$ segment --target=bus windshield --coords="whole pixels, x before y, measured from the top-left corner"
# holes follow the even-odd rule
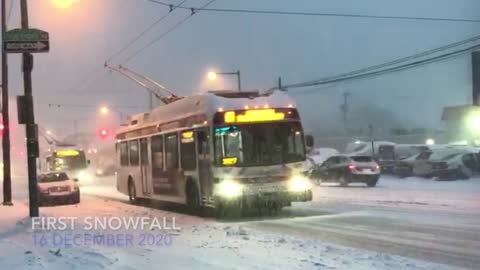
[[[272,165],[296,162],[305,160],[305,151],[303,135],[300,123],[295,122],[278,123],[235,125],[215,128],[215,151],[216,163],[221,166],[259,166]]]
[[[78,151],[78,154],[72,155],[58,156],[54,158],[54,162],[52,170],[74,170],[85,169],[87,166],[87,162],[85,154],[83,151]]]

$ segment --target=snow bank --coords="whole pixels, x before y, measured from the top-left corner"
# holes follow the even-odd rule
[[[41,212],[47,216],[147,216],[175,216],[182,230],[177,233],[174,242],[171,246],[99,247],[84,246],[67,248],[61,247],[36,247],[32,245],[32,231],[28,222],[25,218],[27,214],[27,205],[19,203],[13,208],[0,207],[0,265],[2,269],[122,269],[209,269],[308,269],[450,269],[449,267],[376,252],[338,246],[303,237],[297,237],[263,232],[247,228],[242,223],[234,222],[225,223],[154,209],[130,205],[116,201],[91,197],[84,197],[81,205],[42,208]]]

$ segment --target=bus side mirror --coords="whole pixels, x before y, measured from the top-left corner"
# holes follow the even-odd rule
[[[314,145],[314,139],[312,135],[306,135],[305,138],[306,142],[306,146],[309,147],[313,147]]]

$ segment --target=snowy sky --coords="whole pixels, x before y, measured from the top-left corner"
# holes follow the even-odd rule
[[[285,84],[320,78],[384,62],[468,38],[480,34],[480,23],[385,20],[346,18],[229,14],[200,12],[175,31],[125,65],[151,76],[181,94],[190,94],[212,88],[236,88],[234,78],[226,78],[213,85],[205,80],[205,73],[212,68],[224,71],[241,70],[243,88],[250,89],[268,88],[274,85],[278,76],[282,76]],[[148,108],[148,96],[144,91],[120,75],[106,71],[101,67],[106,59],[159,17],[168,12],[165,7],[142,0],[76,0],[70,9],[56,9],[49,0],[29,0],[30,25],[51,32],[51,53],[35,55],[34,90],[38,122],[55,130],[72,130],[71,120],[77,118],[82,128],[94,130],[95,126],[86,119],[94,119],[96,112],[91,108],[53,109],[48,107],[47,103],[126,105]],[[441,107],[470,102],[471,83],[470,56],[466,55],[448,61],[377,78],[335,85],[326,89],[315,88],[292,90],[291,94],[297,98],[307,126],[334,126],[341,118],[340,107],[343,91],[351,92],[351,114],[372,103],[381,109],[390,110],[405,126],[439,126]],[[346,13],[381,15],[465,18],[480,19],[480,0],[304,0],[300,1],[284,0],[217,0],[210,7]],[[162,33],[190,13],[178,9],[134,46],[111,62],[120,63],[134,51]],[[20,56],[10,56],[10,86],[12,98],[22,92]],[[9,29],[19,25],[19,11],[16,5],[9,21]],[[186,5],[201,6],[206,0],[189,0]],[[71,89],[86,79],[91,82],[83,88]],[[136,109],[123,108],[125,114]]]

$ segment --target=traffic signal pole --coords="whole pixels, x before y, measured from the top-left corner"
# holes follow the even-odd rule
[[[37,129],[35,124],[32,91],[32,78],[31,74],[33,67],[33,55],[30,53],[23,53],[22,56],[23,66],[22,64],[24,83],[25,111],[27,146],[28,166],[28,179],[29,193],[30,217],[38,217],[39,214],[37,187],[37,168],[38,142]],[[27,1],[25,0],[20,0],[21,16],[21,23],[22,29],[29,29]]]
[[[3,163],[3,205],[13,206],[12,200],[11,177],[10,143],[9,106],[8,83],[8,63],[7,54],[5,51],[4,46],[2,46],[2,121],[4,127],[2,137]],[[6,0],[1,0],[1,21],[2,41],[4,40],[6,29],[7,31],[6,18]]]

